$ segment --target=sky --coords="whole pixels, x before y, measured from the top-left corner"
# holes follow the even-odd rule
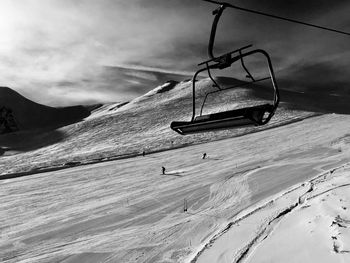
[[[129,100],[153,88],[168,77],[178,80],[186,79],[197,70],[197,64],[207,58],[206,50],[213,17],[211,13],[217,6],[198,0],[97,0],[0,0],[0,85],[10,87],[36,102],[53,106],[60,106]],[[281,88],[307,90],[318,92],[339,92],[350,95],[349,86],[350,37],[267,18],[227,8],[219,24],[216,41],[215,54],[220,54],[250,43],[257,48],[262,48],[270,53]],[[306,1],[294,0],[226,0],[231,3],[240,6],[338,29],[350,32],[350,2],[346,0],[310,0]],[[255,61],[252,65],[257,68],[264,65]]]

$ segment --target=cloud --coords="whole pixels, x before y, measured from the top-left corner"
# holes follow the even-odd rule
[[[67,91],[79,90],[71,101],[66,95],[64,101],[77,102],[86,102],[90,94],[97,93],[93,96],[104,101],[108,98],[114,99],[139,95],[145,90],[140,88],[133,89],[132,82],[145,81],[150,90],[148,79],[137,76],[133,79],[128,75],[111,72],[110,68],[122,66],[132,68],[137,67],[162,69],[168,72],[175,71],[195,71],[198,63],[207,58],[206,49],[213,17],[210,12],[217,6],[202,1],[184,0],[165,1],[161,0],[136,0],[130,1],[112,0],[0,0],[0,7],[4,15],[0,17],[0,56],[1,84],[9,86],[33,98],[39,98],[39,102],[59,105],[63,100],[59,97]],[[330,61],[334,68],[349,60],[349,53],[345,52],[350,44],[348,38],[329,33],[253,15],[228,8],[218,26],[215,53],[220,54],[250,43],[259,48],[264,48],[271,54],[274,65],[284,76],[294,68],[307,63],[316,64],[329,58],[337,58]],[[348,17],[350,10],[350,4],[342,0],[329,2],[325,0],[295,1],[280,1],[236,0],[234,4],[290,17],[350,31]],[[111,88],[106,89],[102,87],[114,87],[113,92]]]
[[[33,81],[27,84],[26,88],[19,92],[24,96],[36,102],[45,101],[47,105],[56,106],[65,106],[81,104],[90,104],[116,102],[123,102],[128,101],[170,80],[182,81],[191,77],[183,73],[177,73],[136,68],[129,68],[105,66],[98,69],[92,74],[76,78],[72,81]],[[38,92],[38,90],[43,90],[46,92]]]
[[[336,62],[329,60],[325,61],[308,62],[300,65],[296,65],[288,70],[288,74],[281,75],[281,84],[290,89],[295,90],[312,93],[327,94],[350,95],[349,78],[348,79],[349,74],[344,74],[344,68],[340,66],[339,61]]]

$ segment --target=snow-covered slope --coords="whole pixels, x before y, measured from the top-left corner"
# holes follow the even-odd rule
[[[0,158],[0,173],[25,171],[44,166],[61,166],[66,163],[77,162],[87,162],[131,154],[139,154],[143,151],[150,152],[168,149],[230,137],[283,124],[313,115],[311,111],[294,110],[281,104],[270,124],[265,127],[228,130],[188,136],[180,136],[169,128],[171,121],[176,120],[190,120],[192,113],[192,90],[190,81],[185,81],[178,83],[170,81],[144,95],[126,104],[110,104],[102,107],[94,112],[91,116],[80,122],[52,131],[41,133],[10,134],[5,136],[0,136],[0,143],[5,158]],[[209,97],[202,113],[213,112],[243,106],[239,104],[243,102],[247,105],[265,101],[272,98],[271,91],[262,86],[253,88],[248,86],[244,88],[238,88]],[[197,82],[198,88],[197,96],[198,112],[206,92],[215,90],[208,78]],[[227,78],[216,79],[225,87],[237,85],[240,81]]]
[[[271,123],[257,132],[255,128],[222,131],[188,136],[181,136],[170,130],[169,125],[172,120],[190,119],[192,96],[190,82],[168,82],[154,90],[124,105],[119,103],[106,105],[96,110],[85,120],[53,131],[16,133],[0,136],[0,141],[3,152],[0,162],[2,173],[25,171],[46,166],[68,167],[67,169],[23,177],[0,180],[0,261],[7,263],[30,262],[62,262],[66,263],[107,262],[199,262],[209,254],[215,259],[209,262],[231,262],[235,259],[254,259],[276,245],[280,239],[267,235],[276,229],[276,233],[288,233],[283,216],[288,209],[298,208],[294,203],[303,204],[306,190],[310,193],[322,193],[317,188],[310,190],[308,180],[319,174],[332,176],[334,169],[348,162],[350,157],[349,136],[350,115],[330,114],[315,117],[308,105],[303,105],[303,110],[298,110],[298,101],[290,104],[282,103]],[[235,93],[224,93],[209,102],[206,108],[214,111],[228,107],[239,107],[240,100],[252,104],[266,100],[270,94],[266,88],[237,88]],[[344,244],[348,238],[343,230],[341,239],[336,232],[336,240],[325,241],[329,253],[335,253],[349,249]],[[206,92],[214,89],[206,78],[199,82],[198,101]],[[107,162],[99,161],[126,154],[135,154],[140,156]],[[346,259],[347,254],[338,253],[324,258]],[[227,85],[237,84],[237,80],[227,79],[217,79]],[[76,163],[97,161],[97,164],[73,167]],[[346,184],[350,172],[347,168],[340,182]],[[317,198],[310,202],[313,212],[324,207],[315,205]],[[340,219],[334,215],[338,210],[331,213],[322,211],[322,216]],[[263,244],[256,254],[252,254],[257,245]],[[296,228],[300,240],[303,228]],[[167,169],[165,174],[160,173],[162,165]],[[341,220],[348,220],[343,212],[340,216]],[[267,243],[259,243],[265,234]],[[202,159],[202,153],[207,153],[208,158]],[[144,158],[140,154],[143,150],[147,151]],[[322,226],[329,222],[320,220]],[[229,241],[234,242],[232,251]],[[275,227],[281,222],[281,228]],[[298,217],[298,222],[305,222]]]
[[[185,262],[194,259],[198,252],[207,247],[214,247],[218,239],[212,243],[213,237],[223,232],[246,208],[266,202],[268,210],[258,209],[261,213],[246,222],[242,221],[236,223],[229,237],[244,238],[248,243],[232,243],[233,250],[217,251],[218,260],[208,262],[233,262],[233,258],[224,258],[229,254],[241,253],[255,238],[260,226],[273,219],[281,211],[298,201],[298,195],[308,190],[308,184],[301,186],[303,182],[318,174],[322,174],[349,161],[349,116],[329,114],[248,135],[127,159],[71,168],[59,171],[0,181],[0,220],[1,224],[0,257],[3,263],[46,262],[68,262],[72,263],[101,262],[109,263],[116,262]],[[284,196],[280,192],[295,185],[302,187],[295,192],[291,192],[290,204],[277,197]],[[336,260],[347,255],[342,254],[334,255],[333,240],[328,240],[326,252],[333,253]],[[229,246],[229,240],[223,234],[219,241]],[[265,244],[269,248],[276,242],[273,238]],[[161,166],[166,166],[166,175],[161,175]],[[205,151],[208,156],[207,160],[201,158]],[[278,196],[270,203],[270,195]],[[185,199],[189,208],[184,212]],[[277,211],[272,209],[274,204],[278,204]],[[338,249],[348,249],[340,244]],[[249,226],[252,231],[244,232]],[[339,242],[346,242],[343,236]],[[341,219],[346,219],[342,213]]]

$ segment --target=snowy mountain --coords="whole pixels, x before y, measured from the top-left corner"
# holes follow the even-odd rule
[[[88,109],[82,106],[77,106],[57,108],[47,106],[36,103],[24,97],[15,91],[7,87],[0,87],[0,107],[5,107],[11,110],[16,123],[18,127],[18,130],[23,131],[37,129],[51,129],[56,128],[80,121],[90,115],[90,113]]]
[[[24,262],[204,262],[258,262],[262,258],[266,261],[287,262],[314,261],[305,256],[312,252],[317,262],[332,262],[347,261],[349,254],[348,238],[349,174],[349,116],[342,114],[328,114],[315,102],[323,100],[316,97],[313,105],[305,103],[305,97],[290,91],[282,91],[282,102],[271,122],[264,127],[219,131],[180,137],[168,127],[172,120],[187,120],[191,117],[192,101],[191,81],[168,81],[162,85],[129,102],[106,104],[98,108],[91,108],[91,115],[80,121],[57,129],[19,131],[0,136],[1,153],[0,162],[1,171],[0,218],[2,225],[0,244],[0,259],[5,263]],[[203,109],[210,112],[264,102],[271,99],[271,90],[264,86],[247,86],[228,90],[209,100]],[[198,81],[198,112],[205,93],[216,89],[207,78]],[[243,84],[236,79],[216,78],[224,86]],[[3,176],[11,171],[14,178]],[[166,168],[164,175],[161,171],[162,166]]]
[[[1,173],[27,171],[35,168],[51,166],[61,166],[66,163],[75,162],[83,163],[114,158],[127,155],[137,155],[144,151],[151,152],[169,149],[231,137],[284,124],[313,115],[311,111],[292,109],[286,104],[282,103],[270,123],[264,127],[256,128],[252,127],[233,130],[225,130],[187,136],[180,136],[169,128],[171,121],[176,120],[190,120],[192,113],[192,81],[169,81],[128,103],[107,104],[93,111],[91,115],[84,120],[58,129],[42,132],[36,131],[4,135],[0,137],[0,144],[3,149],[6,160],[0,158]],[[246,86],[232,89],[209,96],[203,108],[203,113],[229,109],[266,102],[272,99],[272,91],[265,86]],[[29,127],[35,127],[48,120],[55,121],[54,114],[58,116],[57,120],[73,121],[74,114],[70,114],[65,120],[65,114],[70,110],[74,113],[78,110],[86,110],[81,107],[74,107],[62,109],[56,109],[32,103],[13,92],[11,105],[27,103],[29,107],[25,114],[15,112],[20,122],[25,124]],[[198,113],[206,93],[215,90],[210,79],[202,79],[197,82],[197,89],[196,98]],[[225,87],[236,86],[244,82],[228,78],[217,78],[218,83]]]

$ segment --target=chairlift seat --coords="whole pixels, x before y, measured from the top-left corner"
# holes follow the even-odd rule
[[[207,131],[237,127],[248,126],[257,126],[265,124],[265,119],[266,113],[270,113],[274,110],[274,106],[270,104],[265,104],[256,106],[244,108],[222,112],[205,115],[198,116],[193,120],[188,122],[180,121],[175,121],[171,123],[171,129],[172,129],[182,135],[193,133],[203,132]]]

